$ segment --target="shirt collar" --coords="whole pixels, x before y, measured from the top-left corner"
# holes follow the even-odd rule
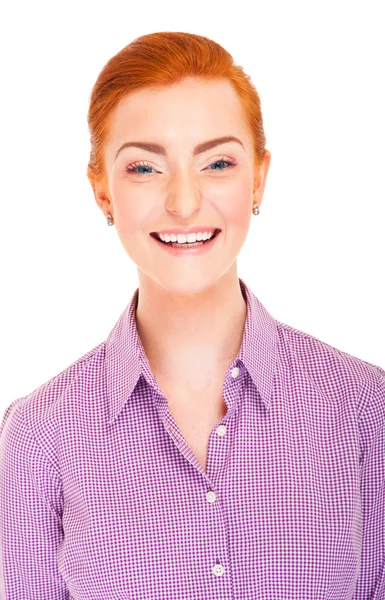
[[[139,294],[139,287],[134,292],[131,300],[108,336],[105,345],[106,384],[109,413],[109,424],[113,423],[130,397],[141,375],[145,378],[158,394],[162,393],[151,371],[150,366],[137,330],[135,316]],[[247,312],[242,342],[237,358],[233,361],[234,367],[238,361],[242,362],[247,370],[267,409],[271,407],[271,394],[277,357],[277,343],[278,339],[277,322],[269,313],[240,277],[239,282],[242,293],[247,305]]]

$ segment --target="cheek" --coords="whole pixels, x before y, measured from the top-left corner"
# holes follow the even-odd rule
[[[246,179],[238,180],[240,179],[225,181],[226,185],[220,186],[213,184],[211,194],[211,199],[215,204],[218,211],[223,217],[225,223],[230,224],[236,228],[243,229],[248,226],[252,209],[252,182]]]
[[[129,256],[135,255],[135,250],[138,246],[138,238],[143,227],[143,222],[137,210],[134,210],[133,205],[129,200],[125,200],[125,202],[120,202],[115,199],[114,202],[114,217],[115,229],[122,244]]]
[[[146,220],[146,216],[149,209],[150,203],[143,194],[145,191],[144,189],[134,190],[133,187],[126,186],[119,181],[111,189],[116,227],[119,233],[120,237],[124,236],[128,243],[138,235]]]

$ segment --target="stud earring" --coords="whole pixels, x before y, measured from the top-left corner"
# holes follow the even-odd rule
[[[255,215],[259,215],[260,211],[259,205],[256,202],[253,206],[253,214]]]
[[[112,226],[114,223],[113,217],[108,213],[106,217],[107,223],[107,225]]]

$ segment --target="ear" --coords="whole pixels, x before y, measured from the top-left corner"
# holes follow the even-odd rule
[[[258,204],[260,206],[263,199],[263,195],[266,183],[268,173],[270,166],[271,158],[271,154],[269,150],[265,150],[265,155],[263,161],[255,168],[254,179],[253,198],[253,202]]]
[[[90,182],[94,195],[97,204],[106,217],[108,213],[112,214],[111,209],[111,203],[108,197],[108,194],[104,180],[99,181],[90,167],[88,165],[87,172],[87,176]]]

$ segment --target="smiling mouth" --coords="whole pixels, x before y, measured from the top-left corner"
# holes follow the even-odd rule
[[[190,242],[179,243],[175,242],[166,242],[162,241],[158,234],[154,232],[149,234],[153,237],[160,242],[171,247],[192,247],[205,244],[211,242],[221,231],[221,229],[215,229],[213,235],[207,240],[198,240],[195,242],[190,243]]]

